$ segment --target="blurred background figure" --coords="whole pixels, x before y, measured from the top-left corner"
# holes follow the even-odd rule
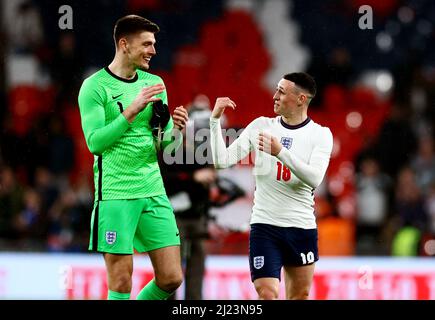
[[[166,190],[174,209],[181,238],[181,251],[185,275],[185,291],[184,300],[201,300],[203,279],[205,270],[205,239],[209,238],[208,227],[210,220],[209,210],[211,205],[209,197],[211,186],[215,184],[217,179],[217,174],[210,160],[211,155],[209,146],[208,129],[209,118],[211,113],[209,100],[207,96],[200,94],[193,99],[191,105],[187,108],[189,115],[189,121],[184,131],[184,147],[177,152],[182,157],[181,162],[169,165],[162,161],[161,168]]]
[[[21,54],[30,54],[39,50],[44,40],[44,33],[41,15],[37,6],[30,0],[24,0],[16,6],[16,14],[9,17],[7,25],[8,35],[8,40],[14,53]]]
[[[184,131],[184,148],[180,148],[175,155],[176,162],[169,165],[161,158],[162,174],[167,192],[173,206],[176,217],[181,239],[181,250],[185,274],[185,293],[183,299],[188,300],[202,300],[203,282],[205,272],[206,250],[206,240],[219,241],[228,234],[228,230],[218,224],[210,213],[211,207],[223,207],[244,195],[243,191],[230,179],[218,176],[213,164],[210,146],[209,125],[211,110],[209,98],[203,94],[197,94],[187,109],[189,114],[189,121]]]
[[[397,256],[415,256],[420,255],[421,245],[421,241],[423,237],[429,230],[428,217],[422,192],[417,183],[415,172],[410,167],[406,166],[401,169],[399,173],[395,190],[395,201],[394,206],[396,230],[392,240],[392,249],[391,254]]]
[[[411,167],[414,171],[416,176],[416,182],[422,191],[423,195],[429,195],[431,187],[435,180],[435,159],[434,144],[434,140],[431,135],[425,134],[420,137],[418,143],[418,148],[417,152],[414,156],[411,161]]]
[[[435,238],[435,183],[431,183],[433,184],[430,186],[428,195],[426,199],[425,206],[426,209],[428,213],[430,222],[429,224],[430,234],[432,238]]]
[[[361,169],[356,178],[357,219],[356,226],[356,236],[358,240],[356,247],[356,255],[384,255],[388,253],[385,243],[381,238],[384,227],[387,221],[387,216],[389,212],[389,201],[388,196],[391,186],[391,181],[388,176],[380,171],[379,164],[376,159],[369,157],[363,159],[360,165]]]
[[[351,55],[347,48],[342,46],[333,48],[326,59],[317,55],[314,55],[308,68],[308,73],[316,75],[316,81],[317,87],[321,95],[317,96],[313,99],[313,106],[320,106],[324,101],[323,95],[325,88],[334,84],[346,88],[350,88],[355,80],[355,72],[351,59]]]
[[[83,58],[77,48],[76,37],[74,32],[66,31],[60,34],[58,42],[52,56],[51,61],[47,61],[51,77],[56,87],[56,98],[55,106],[60,109],[66,103],[75,103],[81,83],[82,77],[81,71],[83,68]]]
[[[378,150],[381,169],[392,177],[396,177],[401,168],[405,165],[409,164],[418,146],[416,134],[410,123],[410,114],[411,112],[409,106],[402,104],[394,104],[391,109],[388,118],[382,123],[378,139]]]
[[[24,207],[24,188],[19,184],[13,171],[10,167],[4,166],[0,169],[0,238],[6,242],[7,241],[13,239],[17,239],[18,233],[15,225],[14,225]],[[13,244],[12,241],[9,245]]]

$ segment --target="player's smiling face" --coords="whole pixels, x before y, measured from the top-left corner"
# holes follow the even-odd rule
[[[285,79],[281,79],[278,84],[275,93],[273,97],[274,101],[274,113],[285,116],[292,113],[297,110],[298,106],[298,93],[296,88],[294,82]]]
[[[156,42],[154,34],[152,32],[148,32],[144,31],[146,32],[141,32],[134,35],[129,36],[128,39],[127,53],[130,64],[136,69],[144,70],[145,71],[149,69],[150,65],[150,61],[152,57],[156,55],[155,44]]]

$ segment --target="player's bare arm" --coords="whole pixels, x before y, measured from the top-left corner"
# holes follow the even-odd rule
[[[277,156],[280,152],[283,147],[281,143],[279,142],[277,138],[267,133],[263,132],[262,132],[260,133],[259,134],[258,140],[259,150],[265,152],[266,152],[274,156]]]
[[[226,107],[230,107],[233,109],[237,108],[236,107],[236,105],[234,101],[233,101],[228,97],[221,97],[217,98],[213,109],[211,117],[214,118],[219,119],[222,115]]]
[[[177,128],[178,130],[182,130],[185,126],[188,120],[188,113],[186,109],[182,106],[180,106],[175,109],[173,114],[172,116],[174,124],[174,128]]]
[[[148,103],[160,100],[161,99],[155,96],[161,93],[165,90],[165,86],[162,84],[157,84],[152,86],[146,87],[142,89],[128,108],[122,113],[130,124],[140,112],[146,107]]]

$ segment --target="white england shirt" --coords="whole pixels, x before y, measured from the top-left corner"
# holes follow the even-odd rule
[[[329,162],[333,144],[333,137],[329,128],[321,126],[309,118],[299,125],[289,126],[282,119],[280,115],[274,118],[260,117],[251,122],[236,140],[227,149],[223,138],[219,119],[210,118],[211,144],[214,164],[217,169],[230,167],[246,157],[251,151],[255,151],[255,165],[253,171],[255,176],[256,186],[254,197],[254,204],[250,224],[261,223],[284,227],[296,227],[306,229],[317,228],[314,210],[314,190],[322,181],[326,172]],[[266,132],[278,138],[283,147],[279,154],[275,157],[258,149],[258,136],[260,132]]]

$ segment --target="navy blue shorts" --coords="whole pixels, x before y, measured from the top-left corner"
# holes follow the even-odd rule
[[[281,278],[281,270],[283,266],[300,266],[312,264],[318,260],[318,236],[317,229],[306,229],[291,227],[281,227],[265,224],[256,223],[251,225],[249,248],[249,261],[252,281],[265,277]]]

